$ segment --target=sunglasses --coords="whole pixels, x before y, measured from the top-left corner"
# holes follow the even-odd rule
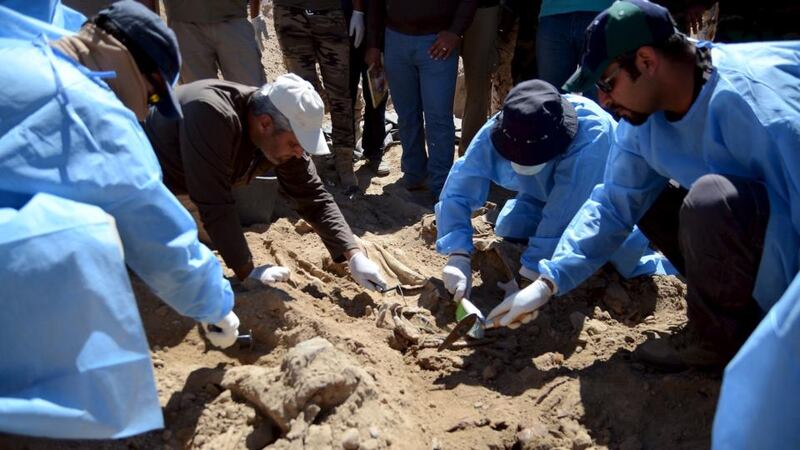
[[[617,76],[621,69],[621,66],[617,66],[617,68],[611,72],[609,76],[603,79],[600,79],[595,83],[597,88],[601,91],[609,95],[614,88],[614,86],[612,83],[614,78]]]
[[[161,101],[161,99],[166,97],[166,90],[164,86],[162,81],[156,78],[150,74],[145,72],[143,75],[146,80],[152,85],[156,92],[152,94],[148,98],[148,105],[155,105]]]

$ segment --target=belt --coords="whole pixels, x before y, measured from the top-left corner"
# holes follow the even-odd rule
[[[307,16],[324,15],[330,12],[341,10],[338,8],[333,8],[321,10],[314,10],[301,8],[290,6],[282,6],[291,12],[295,14],[303,14]]]

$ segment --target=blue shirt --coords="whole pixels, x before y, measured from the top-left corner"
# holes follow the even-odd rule
[[[555,279],[562,293],[568,291],[595,271],[619,245],[660,194],[669,179],[674,179],[687,189],[702,175],[713,173],[737,176],[764,183],[770,198],[770,217],[765,238],[765,244],[753,295],[766,312],[776,302],[800,268],[798,253],[800,246],[800,41],[730,45],[703,43],[697,45],[712,47],[713,72],[686,115],[678,121],[668,121],[662,112],[654,113],[642,126],[633,126],[623,121],[617,129],[617,140],[611,151],[603,185],[592,194],[562,238],[553,257],[540,263],[539,271]]]
[[[551,257],[564,230],[597,184],[601,182],[609,149],[613,141],[616,124],[611,116],[591,100],[576,95],[566,95],[577,111],[579,123],[577,135],[564,153],[549,161],[542,171],[532,176],[519,175],[512,169],[511,164],[496,151],[490,137],[496,119],[492,118],[481,128],[471,143],[465,155],[453,164],[435,209],[438,234],[436,250],[444,254],[459,252],[470,253],[473,249],[472,238],[471,213],[482,206],[486,200],[491,182],[518,193],[516,198],[508,201],[499,215],[495,230],[498,237],[528,239],[528,247],[523,254],[521,260],[523,266],[536,271],[539,260]],[[613,261],[623,275],[630,276],[658,271],[652,268],[641,270],[640,257],[653,254],[648,250],[648,241],[637,232]]]

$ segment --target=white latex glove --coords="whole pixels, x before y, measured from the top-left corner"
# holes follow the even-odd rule
[[[528,280],[534,281],[535,280],[539,278],[540,274],[537,272],[524,266],[521,266],[519,273],[520,275]]]
[[[449,256],[447,264],[443,269],[442,276],[445,288],[452,294],[454,302],[458,303],[467,293],[471,286],[471,262],[469,257],[458,254],[453,254]]]
[[[234,345],[239,334],[238,329],[240,322],[238,317],[232,310],[220,321],[211,326],[207,323],[203,323],[203,328],[209,341],[215,346],[221,348],[226,348]]]
[[[265,265],[254,268],[248,277],[249,278],[257,281],[264,285],[270,285],[279,282],[288,280],[291,272],[288,268],[282,266]]]
[[[351,17],[350,23],[349,34],[353,39],[353,45],[356,49],[361,45],[365,33],[364,16],[363,11],[353,10]]]
[[[355,281],[360,285],[366,288],[378,291],[384,291],[387,286],[385,281],[381,276],[379,267],[360,251],[351,256],[348,262],[351,274]]]
[[[487,321],[492,322],[499,320],[499,326],[508,326],[514,322],[522,319],[524,315],[533,313],[546,304],[554,293],[545,281],[540,277],[529,286],[505,298],[503,302],[492,310],[487,317]]]
[[[497,285],[504,293],[503,299],[507,298],[507,297],[516,293],[520,290],[517,280],[513,279],[507,282],[497,282]]]

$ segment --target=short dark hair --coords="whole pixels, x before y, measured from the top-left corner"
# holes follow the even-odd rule
[[[675,33],[662,43],[652,46],[655,50],[670,61],[679,62],[689,61],[694,58],[694,54],[692,50],[694,46],[689,40],[687,36],[681,33]],[[638,49],[619,56],[613,61],[617,62],[620,68],[628,72],[632,80],[636,80],[641,74],[636,65],[636,56]]]
[[[269,98],[269,85],[266,84],[251,94],[248,100],[247,105],[251,113],[256,116],[265,115],[271,116],[275,127],[275,132],[288,131],[292,131],[290,123],[288,119],[273,103]]]

